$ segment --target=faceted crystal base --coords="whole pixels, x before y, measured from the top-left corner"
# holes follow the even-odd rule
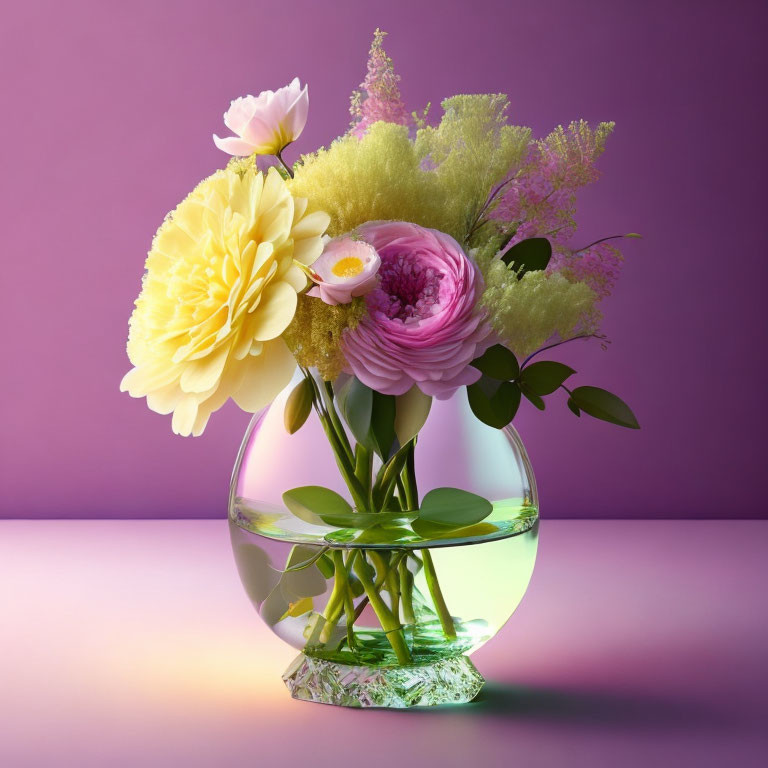
[[[465,703],[471,701],[481,689],[485,681],[467,656],[461,655],[424,664],[400,667],[383,667],[351,666],[311,657],[300,654],[284,673],[283,678],[293,698],[341,706],[403,708],[418,706],[433,706],[445,703]]]

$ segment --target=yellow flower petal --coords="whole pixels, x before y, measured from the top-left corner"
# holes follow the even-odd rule
[[[254,412],[272,400],[291,378],[296,362],[279,336],[294,318],[298,292],[306,287],[306,279],[294,262],[296,254],[309,261],[322,251],[322,235],[328,220],[324,213],[305,216],[306,200],[295,203],[283,178],[273,169],[266,178],[252,167],[246,171],[222,170],[205,179],[167,218],[158,231],[146,262],[147,273],[130,322],[128,353],[134,368],[124,377],[120,388],[135,397],[147,397],[149,406],[161,413],[173,412],[173,430],[180,434],[201,434],[211,414],[232,396],[242,408]]]
[[[267,341],[275,338],[281,334],[292,320],[296,310],[297,296],[296,291],[286,282],[279,282],[271,285],[263,291],[257,310],[253,315],[253,325],[248,327],[256,341]]]
[[[240,386],[232,396],[239,407],[246,411],[255,412],[266,406],[283,389],[289,384],[297,365],[295,359],[282,339],[277,339],[264,345],[262,353],[257,357],[248,357],[243,363],[245,373]]]
[[[190,363],[184,369],[179,382],[181,389],[188,393],[198,393],[205,392],[216,386],[220,378],[229,355],[231,345],[222,346],[216,351]]]
[[[317,211],[306,216],[293,227],[292,236],[296,239],[307,237],[314,237],[325,232],[330,222],[330,218],[327,213],[321,211]]]

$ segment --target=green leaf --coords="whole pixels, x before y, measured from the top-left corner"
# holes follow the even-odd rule
[[[381,545],[392,545],[413,539],[413,534],[411,530],[403,527],[389,527],[373,526],[362,531],[354,538],[354,542],[358,544]]]
[[[596,418],[627,428],[636,429],[640,428],[638,421],[628,405],[615,395],[603,389],[590,386],[583,386],[572,390],[571,398],[579,409]]]
[[[285,505],[292,513],[301,519],[316,525],[324,523],[335,525],[338,524],[330,521],[340,517],[345,519],[353,513],[352,507],[344,498],[334,491],[320,486],[303,486],[286,491],[282,496]]]
[[[286,567],[280,579],[280,590],[284,598],[292,602],[297,598],[316,596],[326,591],[326,581],[314,562],[307,566],[302,565],[309,560],[315,560],[319,549],[315,546],[295,545],[292,549],[286,561]]]
[[[496,344],[487,349],[480,357],[472,361],[471,365],[490,377],[502,381],[508,381],[517,377],[519,373],[519,364],[513,352],[501,344]]]
[[[570,376],[574,374],[575,370],[564,364],[553,361],[540,361],[525,367],[520,374],[520,381],[528,392],[541,396],[550,394],[556,391]]]
[[[581,413],[579,408],[570,396],[567,401],[567,405],[571,412],[579,418]]]
[[[372,389],[372,408],[370,424],[370,441],[374,450],[385,461],[389,458],[395,442],[395,428],[396,404],[394,395],[385,395]]]
[[[281,572],[284,573],[295,572],[311,566],[319,561],[325,554],[330,547],[323,547],[315,551],[304,560],[296,559],[296,550],[295,546],[289,556],[286,568]]]
[[[338,402],[345,420],[357,442],[369,447],[369,437],[373,406],[373,390],[368,387],[353,376],[341,389],[337,397]]]
[[[502,255],[502,261],[521,278],[526,272],[546,269],[552,254],[552,246],[546,238],[537,237],[518,242]]]
[[[546,406],[543,400],[540,396],[533,392],[528,389],[525,385],[521,383],[520,388],[524,396],[539,410],[544,411]]]
[[[298,383],[289,396],[286,402],[284,413],[284,421],[285,427],[289,434],[293,434],[301,428],[307,419],[311,411],[314,397],[314,389],[309,379],[305,378]]]
[[[401,525],[413,516],[400,510],[381,512],[356,512],[345,499],[333,490],[318,486],[303,486],[287,491],[283,495],[283,500],[287,508],[300,519],[315,525],[326,525],[346,529],[365,529],[373,526],[394,525]]]
[[[366,447],[373,450],[386,460],[389,456],[395,441],[395,421],[396,411],[395,396],[385,395],[370,388],[353,376],[341,389],[337,396],[338,405],[356,441]]]
[[[476,494],[460,489],[448,487],[442,487],[429,491],[423,498],[418,517],[418,521],[431,523],[452,528],[469,526],[479,522],[489,515],[493,509],[492,504],[486,499]]]
[[[622,236],[625,238],[636,239],[641,239],[643,236],[641,234],[635,233],[628,233]]]
[[[471,538],[490,535],[499,531],[499,527],[491,523],[479,523],[468,526],[456,528],[451,528],[426,521],[420,521],[416,520],[412,525],[413,530],[423,539],[427,540],[453,538]]]
[[[373,491],[375,505],[380,505],[387,492],[396,481],[404,466],[409,452],[410,446],[407,444],[402,447],[384,464],[380,470]],[[390,498],[390,505],[399,503],[393,498]]]
[[[472,411],[479,420],[493,428],[500,429],[508,425],[513,419],[519,407],[521,394],[518,386],[512,382],[501,382],[483,375],[479,381],[467,387],[468,400]]]
[[[327,554],[323,554],[318,560],[316,564],[323,576],[327,579],[332,578],[335,572],[335,568],[332,559]]]
[[[402,395],[396,396],[396,412],[394,425],[396,436],[400,446],[405,446],[421,430],[425,423],[431,408],[432,398],[421,391],[415,384],[409,391]]]

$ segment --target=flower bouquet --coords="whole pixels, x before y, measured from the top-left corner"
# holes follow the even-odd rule
[[[229,513],[235,557],[246,592],[271,629],[302,652],[283,678],[296,698],[353,706],[412,706],[471,700],[483,681],[467,656],[494,635],[522,599],[534,565],[539,504],[530,463],[512,422],[523,399],[544,411],[545,399],[560,389],[571,412],[637,429],[632,410],[617,397],[595,386],[573,386],[571,367],[538,355],[575,339],[601,339],[599,300],[611,293],[622,259],[614,236],[573,248],[576,191],[597,177],[595,163],[614,124],[576,122],[541,139],[507,121],[508,99],[502,94],[460,95],[444,100],[440,117],[405,111],[393,67],[376,30],[365,80],[352,96],[352,127],[329,146],[288,163],[283,152],[301,136],[308,114],[308,90],[296,80],[284,88],[234,100],[223,118],[232,135],[213,141],[232,157],[225,168],[204,179],[166,218],[154,238],[130,327],[128,354],[133,365],[120,386],[161,414],[173,414],[174,433],[200,436],[211,414],[230,399],[253,416],[234,469]]]

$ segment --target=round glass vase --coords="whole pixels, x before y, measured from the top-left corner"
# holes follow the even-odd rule
[[[350,498],[317,413],[312,413],[301,429],[290,435],[284,425],[284,408],[293,385],[250,422],[239,451],[230,488],[229,520],[233,550],[241,581],[254,607],[271,630],[301,653],[282,676],[293,698],[343,706],[400,708],[472,701],[485,682],[468,657],[497,633],[519,605],[531,578],[537,549],[538,501],[534,477],[525,448],[513,426],[495,431],[472,416],[463,390],[446,401],[434,401],[427,421],[419,433],[413,456],[418,499],[434,488],[460,488],[492,502],[492,511],[480,524],[414,531],[418,510],[386,511],[380,524],[370,525],[372,515],[360,516],[366,522],[350,527],[308,521],[288,510],[282,498],[285,492],[302,486],[320,486]]]

